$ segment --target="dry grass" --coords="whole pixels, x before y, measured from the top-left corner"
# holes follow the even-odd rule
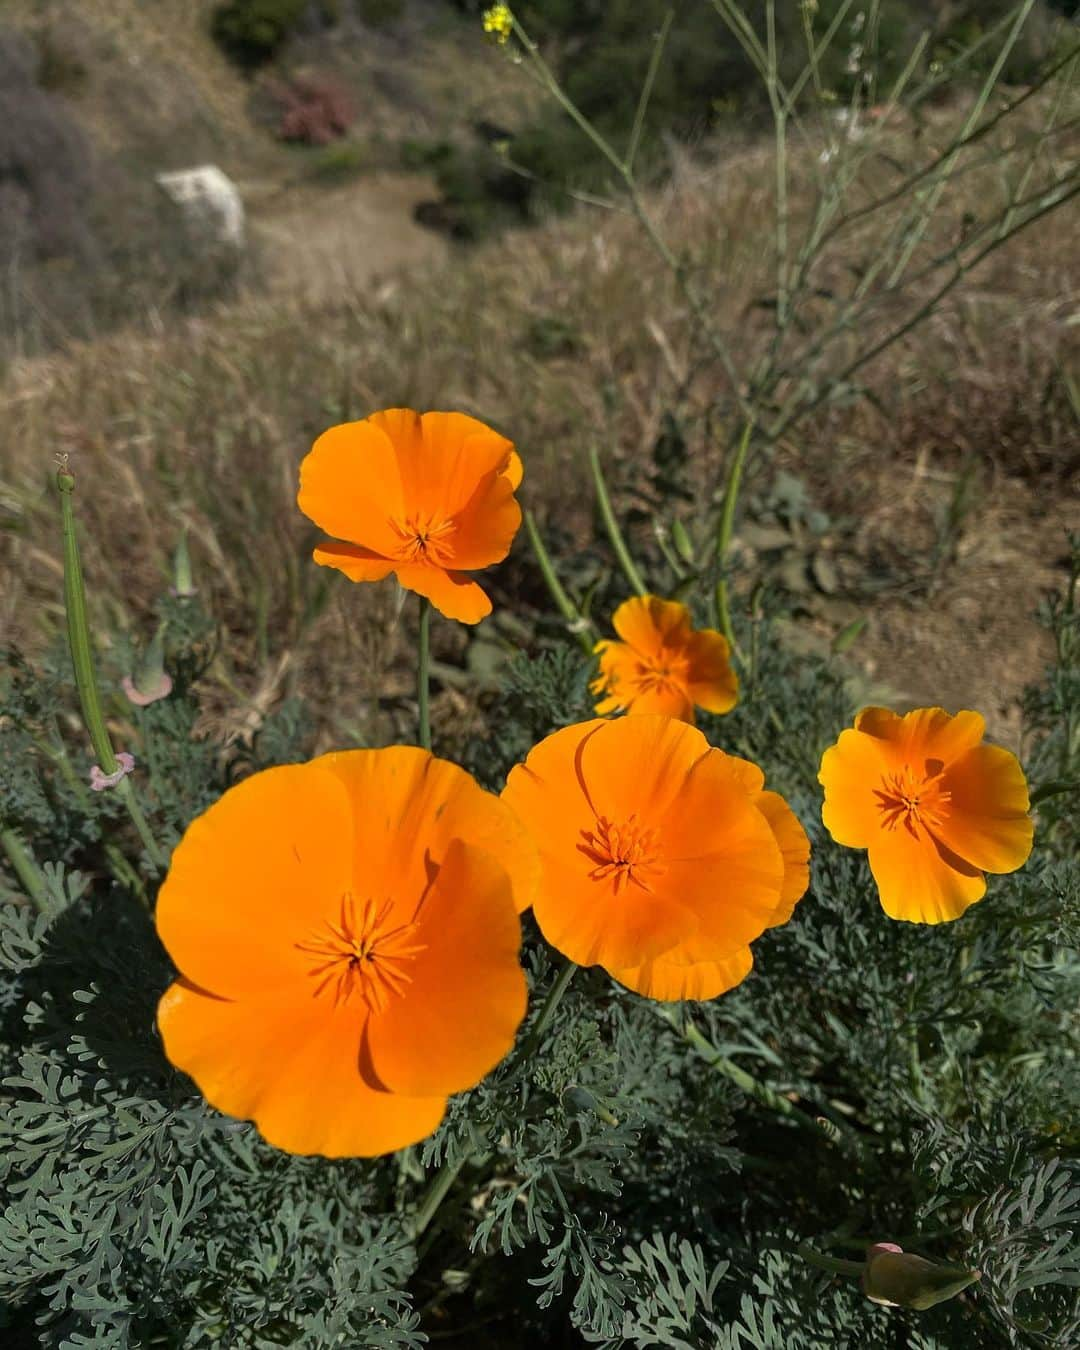
[[[334,299],[313,304],[288,296],[247,300],[162,333],[133,331],[10,371],[0,416],[0,628],[22,646],[37,647],[60,621],[60,540],[49,482],[54,455],[68,452],[76,476],[89,586],[102,633],[115,625],[146,634],[178,533],[188,527],[200,586],[222,628],[221,657],[207,684],[207,710],[224,720],[239,691],[264,703],[291,689],[301,689],[318,711],[325,741],[383,739],[396,729],[377,716],[379,696],[407,688],[409,676],[397,673],[399,617],[390,587],[353,587],[309,563],[312,532],[294,506],[296,467],[318,430],[381,406],[458,407],[489,420],[517,441],[527,462],[526,497],[560,540],[585,544],[594,536],[584,454],[592,442],[603,447],[623,488],[638,477],[668,411],[676,410],[690,438],[701,501],[683,513],[691,530],[702,527],[721,476],[725,438],[734,425],[723,375],[706,357],[678,290],[630,218],[585,210],[574,216],[374,286],[340,286]],[[850,612],[873,611],[861,652],[872,674],[909,696],[984,707],[1000,731],[1015,734],[1014,693],[1042,662],[1042,647],[1028,616],[1040,588],[1053,583],[1064,523],[1079,524],[1072,488],[1080,458],[1075,390],[1080,286],[1075,269],[1075,214],[1064,210],[1018,238],[976,272],[935,318],[866,371],[870,398],[815,414],[777,447],[777,461],[798,473],[838,524],[831,545],[843,566]],[[755,350],[767,328],[771,272],[760,241],[769,234],[772,207],[763,149],[746,145],[709,170],[683,163],[653,206],[675,245],[707,263],[711,307],[744,350]],[[518,609],[541,596],[522,543],[493,583]],[[952,499],[959,471],[977,466],[978,501],[941,535],[936,513]],[[569,338],[569,351],[545,357],[529,335],[551,318]],[[942,546],[947,566],[930,591],[910,583]],[[467,635],[440,624],[444,658],[459,654]],[[973,207],[987,185],[974,174],[957,189]],[[951,201],[947,222],[961,218],[966,200]],[[838,622],[835,607],[819,621],[824,631]]]

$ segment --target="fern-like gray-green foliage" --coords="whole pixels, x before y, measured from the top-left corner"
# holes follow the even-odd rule
[[[1080,895],[1075,806],[1080,640],[1072,604],[1051,607],[1059,662],[1026,702],[1033,787],[1045,790],[1034,857],[958,922],[934,928],[890,922],[881,911],[863,855],[834,846],[820,827],[819,756],[853,714],[842,672],[831,662],[790,656],[761,625],[753,683],[732,715],[703,723],[713,743],[758,761],[813,835],[812,888],[790,923],[756,942],[754,974],[713,1003],[666,1010],[621,989],[599,970],[578,972],[528,1060],[513,1055],[473,1091],[456,1097],[435,1137],[390,1159],[340,1162],[292,1157],[266,1147],[250,1125],[220,1116],[162,1056],[154,1009],[172,974],[147,912],[153,889],[122,864],[140,853],[111,795],[86,792],[87,755],[73,734],[62,653],[32,672],[12,654],[0,687],[0,817],[40,864],[45,914],[32,909],[12,868],[0,877],[0,1332],[13,1347],[411,1347],[448,1332],[480,1347],[658,1346],[686,1350],[818,1350],[822,1347],[988,1350],[1079,1345],[1080,1225],[1078,1034]],[[206,629],[186,601],[170,617],[173,698],[144,710],[139,783],[160,838],[172,839],[241,772],[308,754],[310,731],[300,702],[284,705],[240,763],[191,736]],[[464,763],[492,788],[543,734],[591,713],[586,659],[554,635],[510,667],[487,711],[491,734],[462,748]],[[873,1306],[853,1279],[818,1268],[798,1248],[854,1260],[879,1239],[982,1273],[979,1285],[923,1314]],[[749,1098],[683,1035],[687,1017],[715,1050],[825,1125],[812,1129]],[[559,967],[528,919],[524,959],[533,990],[528,1032]],[[412,1217],[440,1167],[456,1175],[430,1225],[417,1238]],[[598,593],[605,605],[620,597],[609,576]]]

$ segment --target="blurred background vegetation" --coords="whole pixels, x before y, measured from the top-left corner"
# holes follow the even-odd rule
[[[411,676],[396,672],[402,630],[378,589],[336,586],[304,560],[310,533],[292,503],[297,463],[323,425],[393,403],[463,407],[503,427],[527,454],[529,499],[580,597],[604,594],[606,561],[597,547],[586,450],[598,445],[638,549],[655,557],[676,525],[703,545],[738,407],[677,282],[618,204],[616,174],[513,54],[482,36],[479,0],[216,0],[145,5],[132,0],[6,0],[0,41],[0,632],[29,651],[51,642],[59,619],[58,534],[47,482],[54,454],[68,451],[80,471],[91,595],[103,627],[140,646],[153,630],[173,550],[184,531],[223,634],[203,691],[208,718],[230,719],[238,695],[263,708],[303,687],[313,691],[322,742],[391,739]],[[1079,458],[1077,211],[1069,204],[998,249],[931,317],[780,438],[750,474],[733,552],[744,609],[756,579],[775,589],[804,642],[826,647],[841,630],[860,625],[852,655],[867,689],[985,707],[998,734],[1019,736],[1018,690],[1041,669],[1047,645],[1030,615],[1039,592],[1061,583]],[[776,316],[772,136],[768,93],[739,41],[710,0],[525,0],[516,10],[581,111],[618,145],[626,144],[657,32],[673,14],[637,154],[637,179],[677,258],[696,271],[706,306],[747,353],[767,347]],[[827,157],[863,145],[875,183],[892,183],[943,153],[990,72],[1016,6],[1003,0],[824,0],[776,7],[779,76],[789,84],[805,63],[805,28],[838,30],[798,101],[812,134],[791,138],[789,208],[793,228],[809,221]],[[1066,177],[1075,168],[1075,65],[1031,98],[950,187],[933,238],[944,251],[979,233],[1006,188],[994,156],[1011,153],[1018,171]],[[156,174],[215,163],[235,183],[246,213],[245,249],[211,249],[158,187]],[[985,121],[1065,57],[1079,39],[1074,4],[1033,0],[996,82]],[[475,713],[453,672],[496,669],[520,636],[499,618],[472,635],[444,626],[440,694],[465,728]],[[548,602],[522,549],[500,575],[528,629]],[[869,246],[863,239],[831,256],[818,300],[858,284]],[[874,124],[875,104],[912,59],[911,98],[883,129]],[[811,339],[824,312],[809,307],[795,328]]]

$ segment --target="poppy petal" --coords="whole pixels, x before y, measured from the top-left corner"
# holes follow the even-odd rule
[[[454,518],[455,530],[451,540],[453,559],[456,569],[471,570],[485,567],[503,560],[509,551],[522,519],[521,509],[513,494],[514,490],[506,474],[490,474],[482,480],[467,503]]]
[[[709,629],[693,632],[686,641],[685,653],[688,663],[688,690],[692,703],[716,714],[724,714],[735,706],[738,696],[738,680],[731,666],[729,646],[722,634]]]
[[[633,815],[642,821],[659,822],[680,793],[690,769],[710,748],[701,731],[665,716],[647,715],[600,724],[599,730],[582,743],[579,754],[581,777],[587,785],[588,796],[596,815],[621,825]]]
[[[655,596],[634,596],[621,604],[612,616],[612,625],[621,638],[642,655],[656,655],[664,645],[681,645],[689,638],[691,624],[689,611],[685,605],[675,601],[667,601]]]
[[[479,585],[463,573],[445,570],[429,564],[398,564],[394,569],[401,585],[427,598],[444,617],[468,624],[475,624],[492,612],[491,601]]]
[[[235,785],[189,826],[174,853],[156,904],[156,930],[182,974],[191,981],[220,996],[275,989],[306,980],[310,961],[298,947],[325,918],[333,918],[353,881],[353,813],[340,780],[309,765],[285,765],[265,770]]]
[[[297,500],[301,511],[330,536],[364,546],[377,554],[391,556],[402,541],[390,522],[404,517],[404,499],[395,448],[384,431],[369,419],[333,426],[319,436],[300,466],[300,487]]]
[[[746,946],[739,949],[732,955],[715,960],[680,965],[669,953],[631,969],[612,970],[611,974],[617,981],[645,997],[663,1001],[696,1000],[712,999],[738,985],[751,972],[753,960],[750,948]]]
[[[467,504],[481,479],[508,468],[512,443],[479,420],[458,412],[427,412],[420,417],[422,449],[419,455],[401,456],[400,466],[406,499],[410,509],[428,515],[436,514],[444,518],[454,517]]]
[[[507,874],[492,855],[454,840],[421,907],[414,940],[425,947],[409,966],[410,984],[368,1021],[367,1042],[376,1075],[392,1090],[417,1096],[461,1091],[478,1083],[510,1050],[526,1008],[527,985],[518,961],[521,934]]]
[[[685,690],[672,684],[661,684],[635,692],[627,707],[636,715],[657,715],[675,719],[694,725],[695,721],[694,703]],[[597,711],[601,711],[598,704]]]
[[[766,790],[756,799],[755,804],[769,823],[783,858],[784,872],[779,903],[768,926],[775,927],[787,922],[792,916],[795,906],[808,889],[810,877],[809,867],[810,845],[806,833],[794,812],[780,794]]]
[[[1027,783],[1016,756],[1003,748],[991,745],[979,745],[967,751],[947,767],[942,780],[943,789],[949,794],[948,811],[936,832],[946,845],[974,866],[991,873],[1008,873],[1022,866],[1031,852],[1034,826],[1028,813],[1029,801]]]
[[[394,563],[361,546],[329,540],[325,540],[313,550],[313,560],[320,565],[332,567],[342,572],[354,582],[383,580],[394,568]]]
[[[436,868],[444,861],[453,839],[462,839],[492,855],[508,875],[518,912],[531,905],[539,878],[539,861],[530,837],[509,806],[493,793],[484,791],[464,769],[415,746],[395,746],[384,749],[331,752],[312,762],[341,778],[352,800],[370,804],[355,819],[355,852],[357,879],[373,895],[401,895],[403,908],[396,922],[410,922]]]
[[[964,711],[951,715],[939,707],[917,709],[900,716],[887,709],[876,707],[861,710],[855,720],[855,728],[893,748],[896,760],[906,760],[922,770],[926,760],[939,760],[946,765],[969,749],[980,743],[985,733],[985,722],[981,715],[972,711]]]
[[[523,477],[523,462],[517,452],[512,450],[509,454],[506,466],[501,472],[515,492],[520,487]]]
[[[836,743],[824,752],[817,780],[825,787],[822,819],[831,836],[837,843],[847,847],[865,848],[882,833],[882,810],[874,791],[893,768],[888,750],[875,735],[856,729],[847,729],[841,733]]]
[[[376,1090],[362,1079],[358,1067],[364,1022],[350,1001],[335,1010],[330,1000],[308,997],[292,1003],[268,997],[235,1002],[211,997],[182,980],[169,987],[158,1006],[158,1024],[170,1062],[193,1077],[209,1103],[229,1115],[253,1120],[269,1144],[293,1153],[337,1157],[382,1155],[423,1139],[436,1129],[445,1111],[445,1095],[409,1097]]]
[[[893,919],[932,924],[955,919],[985,894],[986,884],[982,873],[925,834],[917,836],[901,825],[891,830],[879,830],[869,849],[869,861],[884,911]]]

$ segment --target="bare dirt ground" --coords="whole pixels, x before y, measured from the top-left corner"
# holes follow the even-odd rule
[[[307,301],[330,302],[344,294],[354,294],[379,277],[386,280],[403,269],[445,258],[449,248],[443,237],[415,222],[414,207],[436,195],[431,181],[421,175],[384,173],[357,179],[345,185],[317,191],[283,191],[264,203],[250,218],[252,240],[267,287],[272,293],[300,295]]]

